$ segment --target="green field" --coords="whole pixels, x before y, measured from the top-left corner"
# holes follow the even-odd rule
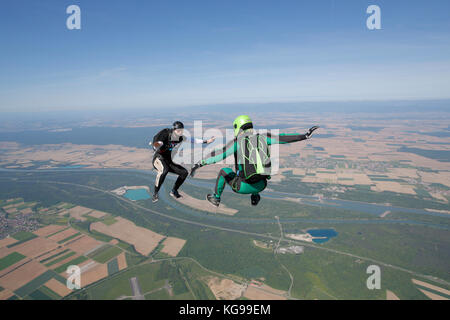
[[[18,245],[35,238],[38,236],[30,232],[18,232],[11,236],[15,239],[20,241],[13,243],[9,245],[7,245],[7,248],[11,248]]]
[[[48,257],[42,260],[40,260],[40,263],[44,263],[57,257],[69,251],[71,249],[66,249],[58,253]]]
[[[37,277],[20,288],[14,291],[14,293],[21,297],[24,297],[28,295],[37,289],[51,279],[54,278],[59,275],[54,272],[50,270],[49,270]]]
[[[67,266],[68,267],[71,265],[77,265],[89,259],[83,256],[80,256],[62,265],[55,269],[54,270],[55,272],[59,274],[60,273],[67,270]]]
[[[30,297],[34,300],[60,300],[62,297],[50,289],[44,286],[40,287],[40,288],[29,294],[29,298]]]
[[[10,236],[19,241],[21,241],[28,240],[33,238],[37,236],[31,232],[21,231]]]
[[[117,222],[116,218],[115,220],[114,217],[110,216],[108,217],[107,217],[101,220],[101,222],[105,224],[106,225],[111,225]]]
[[[2,258],[0,258],[0,271],[20,261],[26,257],[20,253],[14,252]]]
[[[195,273],[195,268],[190,269],[186,267],[194,264],[191,262],[180,263],[170,262],[157,262],[153,263],[146,263],[111,276],[108,281],[104,281],[93,285],[73,295],[69,298],[76,298],[97,299],[101,300],[108,299],[115,299],[122,296],[132,296],[130,281],[131,278],[136,277],[141,289],[143,295],[148,299],[193,299],[195,297],[214,298],[207,286],[197,279],[202,273]],[[173,292],[173,296],[170,296],[167,290],[163,288],[167,284],[171,285]],[[185,281],[189,281],[189,285],[194,291],[194,296],[188,289]]]
[[[122,252],[122,250],[114,246],[106,245],[89,254],[89,257],[94,260],[100,263],[104,263],[110,260],[118,255]]]
[[[44,265],[47,267],[49,267],[70,257],[76,254],[76,253],[72,251],[60,257],[49,262]]]
[[[76,233],[66,238],[59,241],[58,240],[58,244],[61,244],[66,242],[77,237],[82,233],[79,232],[77,233]]]

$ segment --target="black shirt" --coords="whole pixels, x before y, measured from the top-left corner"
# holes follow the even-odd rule
[[[172,140],[174,135],[173,134],[173,129],[168,128],[164,128],[166,129],[163,129],[155,135],[153,139],[153,143],[154,143],[158,141],[164,142],[160,149],[156,152],[154,153],[160,155],[167,159],[171,159],[171,155],[173,150],[180,144],[184,141],[184,136],[180,136],[179,135],[178,140]]]

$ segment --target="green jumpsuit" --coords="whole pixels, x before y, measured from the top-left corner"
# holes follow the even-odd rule
[[[251,194],[255,195],[264,190],[267,185],[267,179],[271,179],[269,175],[266,179],[263,175],[260,180],[255,182],[250,183],[243,177],[239,174],[242,170],[242,164],[238,163],[237,166],[237,173],[230,168],[222,168],[220,171],[216,181],[215,190],[215,197],[220,199],[226,184],[229,184],[234,192],[242,194]],[[201,161],[202,166],[216,163],[239,151],[239,147],[237,141],[231,141],[221,150],[213,151],[208,158]],[[277,144],[283,144],[301,141],[307,139],[306,134],[281,134],[278,136],[274,136],[270,134],[266,134],[266,139],[268,145]]]

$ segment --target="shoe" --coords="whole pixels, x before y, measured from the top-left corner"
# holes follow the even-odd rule
[[[159,197],[157,193],[155,193],[154,195],[153,193],[152,202],[154,203],[158,201],[159,199]]]
[[[251,198],[251,203],[254,207],[255,206],[259,203],[260,199],[261,198],[259,194],[253,195],[252,193]]]
[[[178,192],[177,190],[172,190],[170,193],[171,196],[177,199],[181,198],[182,197]]]
[[[218,207],[220,203],[220,198],[218,198],[213,194],[208,194],[206,197],[206,198],[210,203],[216,207]]]

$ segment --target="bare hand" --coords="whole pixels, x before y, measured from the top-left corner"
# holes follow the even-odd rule
[[[215,141],[216,138],[214,136],[212,137],[205,142],[208,144],[209,144]]]

